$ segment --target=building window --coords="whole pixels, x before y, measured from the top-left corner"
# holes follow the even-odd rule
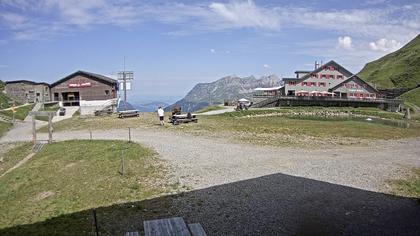
[[[105,94],[108,95],[109,95],[110,91],[109,90],[105,90]]]
[[[326,83],[324,82],[319,82],[318,85],[320,87],[326,87]]]
[[[294,86],[296,85],[296,82],[294,81],[289,81],[289,85]]]
[[[321,77],[322,78],[327,78],[327,75],[326,74],[322,74]]]
[[[343,75],[337,75],[337,79],[343,79]]]

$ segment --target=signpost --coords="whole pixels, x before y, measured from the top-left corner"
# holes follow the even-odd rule
[[[133,73],[133,71],[124,71],[126,70],[118,72],[118,80],[123,81],[119,84],[122,84],[124,92],[124,110],[126,110],[127,94],[127,90],[131,90],[131,80],[135,79],[134,78]]]
[[[56,112],[50,111],[40,111],[32,112],[32,110],[29,114],[31,117],[32,115],[32,125],[33,141],[33,145],[35,145],[37,141],[36,126],[36,117],[39,116],[47,116],[48,118],[48,132],[49,134],[48,139],[48,143],[51,143],[52,141],[52,134],[53,130],[52,123],[52,119],[56,114]]]
[[[15,124],[15,113],[17,112],[16,108],[14,103],[11,109],[13,115],[12,118],[12,123]]]

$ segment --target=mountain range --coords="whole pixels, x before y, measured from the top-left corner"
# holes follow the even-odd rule
[[[245,98],[250,99],[252,96],[253,89],[260,87],[272,87],[281,85],[281,80],[277,75],[263,76],[257,79],[253,76],[245,77],[240,77],[234,75],[230,76],[227,76],[210,83],[200,83],[194,86],[183,99],[176,102],[170,106],[166,107],[167,112],[173,107],[178,106],[182,107],[182,111],[188,112],[195,111],[213,104],[218,104],[223,103],[226,101],[235,101],[241,98]]]
[[[153,102],[143,103],[135,103],[133,104],[134,108],[135,108],[142,112],[152,112],[157,111],[158,107],[165,107],[169,106],[169,104],[164,102],[154,101]]]

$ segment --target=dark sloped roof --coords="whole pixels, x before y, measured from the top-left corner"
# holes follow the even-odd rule
[[[5,84],[21,83],[29,84],[34,85],[45,85],[49,86],[49,84],[45,82],[37,82],[26,80],[17,80],[13,81],[6,81]]]
[[[51,87],[53,87],[59,84],[64,82],[69,79],[73,78],[73,77],[78,75],[82,75],[88,78],[101,82],[109,84],[117,84],[117,80],[111,78],[98,74],[90,72],[83,71],[79,70],[51,84]]]
[[[307,79],[312,75],[310,74],[315,74],[323,70],[324,67],[333,66],[334,66],[347,77],[349,77],[353,75],[353,73],[352,73],[337,63],[333,60],[332,60],[324,64],[317,69],[313,70],[314,71],[309,71],[309,73],[300,78],[294,78],[303,81]],[[290,80],[293,78],[286,78],[286,80]],[[285,79],[284,77],[283,80]]]
[[[379,93],[379,91],[368,83],[366,82],[358,76],[356,75],[354,75],[352,76],[338,84],[332,88],[328,89],[331,91],[335,90],[336,89],[342,85],[342,84],[347,82],[355,78],[359,80],[363,83],[367,85],[369,87],[374,91],[378,93]]]

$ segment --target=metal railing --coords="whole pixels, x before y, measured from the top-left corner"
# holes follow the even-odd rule
[[[269,99],[276,98],[282,100],[286,100],[307,101],[333,101],[344,102],[348,101],[361,102],[379,102],[377,103],[385,102],[389,103],[390,102],[402,102],[402,100],[398,99],[373,98],[343,98],[337,97],[317,96],[292,96],[266,95],[255,95],[252,97],[257,98],[264,98]]]

